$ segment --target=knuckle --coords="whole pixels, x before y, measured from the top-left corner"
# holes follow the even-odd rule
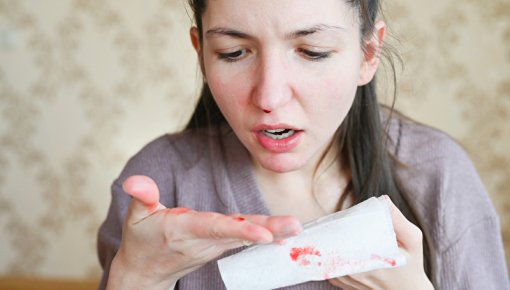
[[[210,213],[207,217],[211,226],[209,228],[207,232],[209,238],[216,239],[221,239],[225,238],[225,234],[223,230],[223,215],[216,213]]]
[[[214,239],[220,239],[224,238],[224,236],[222,232],[218,223],[214,223],[214,224],[211,228],[210,232],[209,233],[211,238]]]

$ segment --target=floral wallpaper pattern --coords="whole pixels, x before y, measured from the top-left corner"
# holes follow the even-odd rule
[[[0,0],[0,258],[0,275],[28,275],[85,278],[97,278],[100,272],[95,251],[96,230],[105,216],[110,199],[109,186],[129,157],[150,140],[163,133],[176,131],[186,122],[198,93],[197,83],[200,79],[196,59],[188,40],[188,31],[191,21],[184,0],[123,1],[67,0],[32,1],[28,0]],[[392,36],[389,41],[403,58],[404,66],[399,72],[397,108],[417,120],[445,130],[463,144],[477,167],[501,216],[502,228],[508,256],[510,251],[510,154],[508,149],[510,145],[510,4],[509,0],[478,1],[472,0],[454,1],[396,0],[385,3],[385,14]]]

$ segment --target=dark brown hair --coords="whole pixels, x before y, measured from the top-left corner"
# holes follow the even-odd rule
[[[356,204],[372,197],[378,197],[386,193],[409,220],[421,228],[414,212],[407,201],[406,189],[400,184],[394,170],[394,166],[403,166],[392,155],[388,150],[388,146],[391,141],[381,120],[380,112],[382,108],[378,101],[376,91],[376,83],[375,78],[367,84],[358,88],[355,98],[349,112],[335,134],[333,146],[338,146],[342,166],[349,169],[351,178],[345,192],[353,195]],[[218,126],[226,121],[217,105],[207,84],[204,83],[198,104],[186,128],[188,129]],[[374,33],[374,26],[380,10],[379,0],[344,0],[359,13],[362,48],[367,39]],[[202,17],[207,5],[206,0],[188,0],[189,4],[192,9],[199,34],[199,41],[202,42],[203,33]],[[424,235],[424,265],[426,273],[430,276],[430,262],[429,249]],[[394,72],[394,62],[387,50],[385,55]],[[389,115],[385,118],[389,121],[394,108],[390,108],[385,112]],[[338,209],[347,195],[343,194],[337,205]]]

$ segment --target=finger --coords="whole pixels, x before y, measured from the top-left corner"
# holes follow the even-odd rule
[[[371,285],[374,284],[369,282],[371,281],[360,281],[359,278],[359,274],[357,275],[348,275],[329,280],[330,283],[345,290],[353,289],[360,290],[370,289],[374,289],[381,288],[376,285]]]
[[[254,243],[248,241],[236,239],[226,239],[224,240],[211,240],[211,243],[216,243],[223,253],[224,252],[233,249],[241,247],[248,246],[252,245]]]
[[[384,197],[390,209],[394,230],[396,234],[399,243],[403,248],[408,249],[421,245],[422,237],[422,233],[420,229],[408,220],[394,204],[389,197],[385,195]]]
[[[295,236],[301,233],[303,228],[301,224],[297,218],[290,216],[276,216],[254,215],[234,215],[233,218],[240,222],[246,220],[266,228],[272,233],[275,240],[282,240],[290,237]]]
[[[333,285],[333,286],[338,287],[344,290],[358,290],[358,288],[354,286],[354,284],[349,281],[344,277],[340,277],[342,278],[329,279],[328,282]]]
[[[191,211],[175,216],[170,216],[173,220],[168,223],[173,229],[168,229],[175,232],[175,228],[184,229],[180,231],[181,238],[186,239],[237,239],[243,241],[248,241],[258,243],[269,243],[273,241],[274,237],[270,230],[262,226],[252,222],[246,219],[242,220],[218,213],[210,212],[204,212]]]
[[[159,203],[159,190],[155,182],[150,178],[146,176],[131,176],[124,181],[123,185],[123,189],[125,192],[133,197],[129,208],[128,221],[131,223],[136,223],[150,215],[156,211],[165,207]]]

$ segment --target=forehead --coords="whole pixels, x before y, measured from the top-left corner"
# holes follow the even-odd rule
[[[313,26],[319,24],[342,27],[347,30],[357,30],[358,26],[358,18],[355,10],[343,0],[207,0],[207,8],[202,18],[204,31],[212,28],[221,27],[226,27],[238,29],[251,34],[264,33],[280,33],[284,34],[303,27]]]

